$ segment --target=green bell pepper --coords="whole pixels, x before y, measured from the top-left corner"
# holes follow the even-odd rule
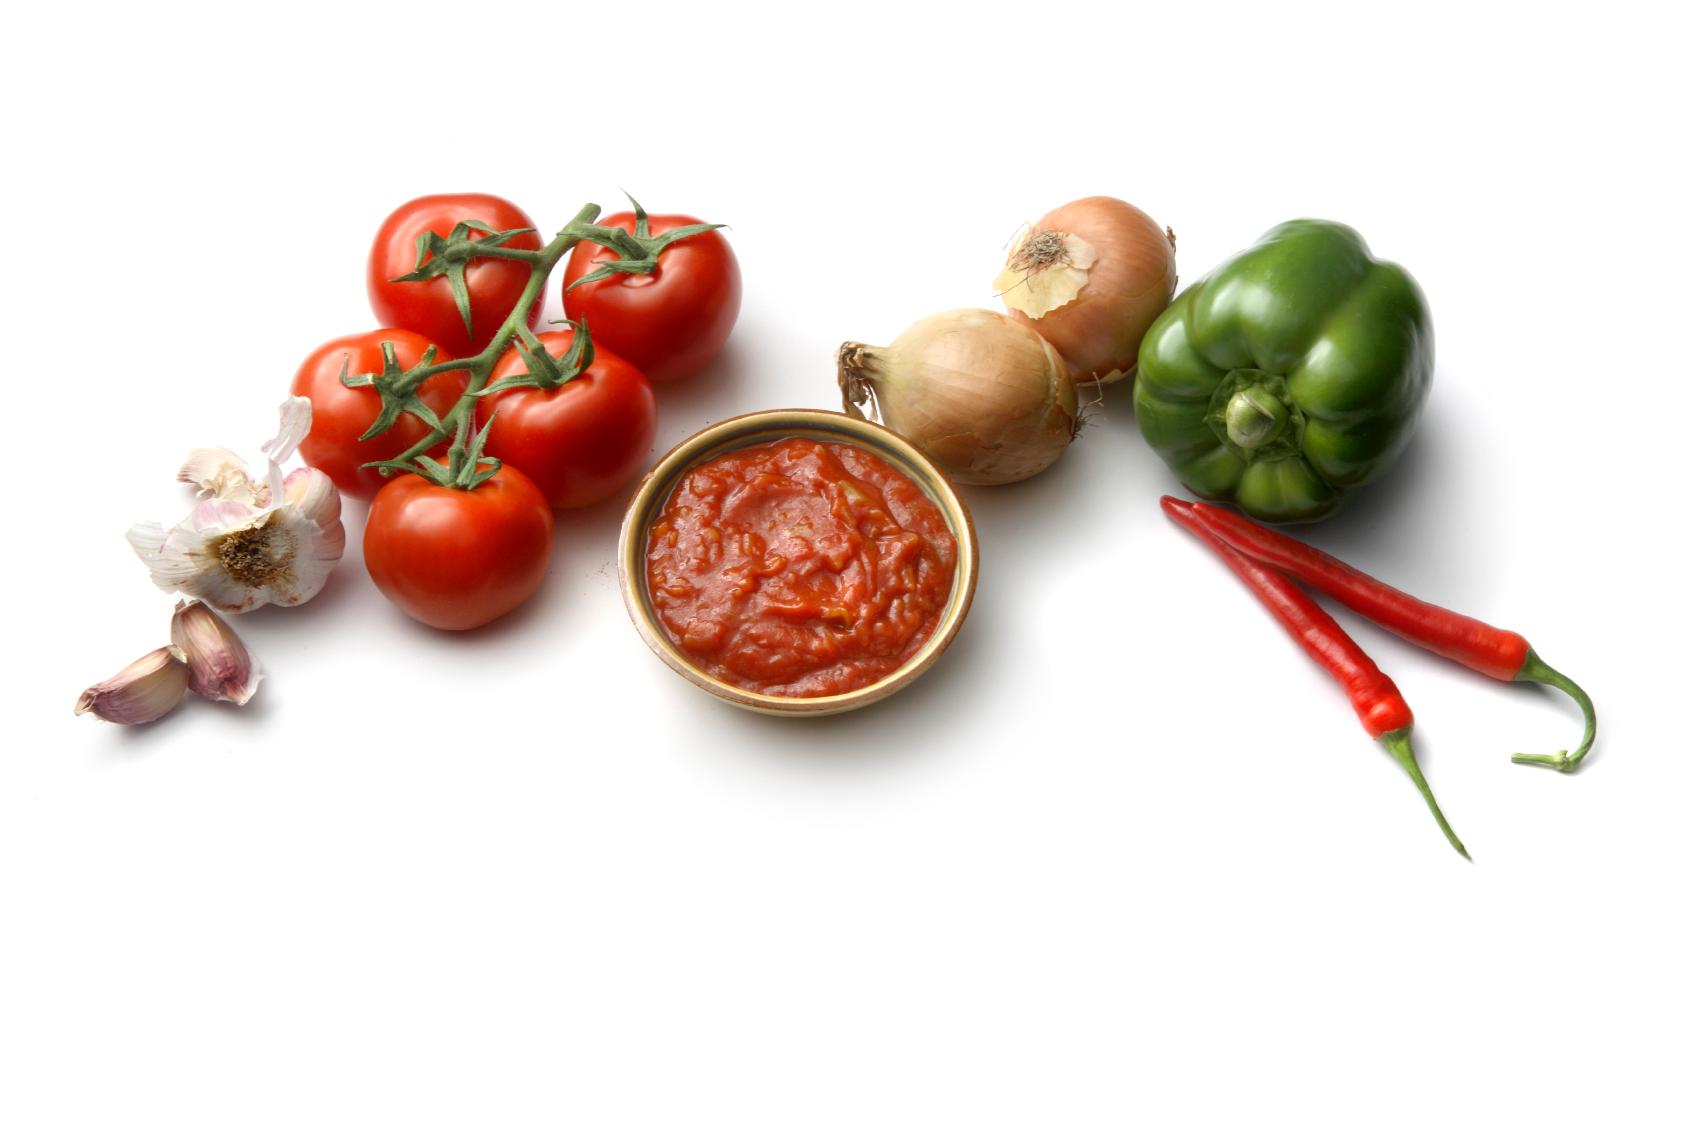
[[[1315,520],[1332,512],[1345,494],[1385,472],[1405,447],[1415,427],[1431,380],[1434,352],[1430,315],[1419,287],[1402,267],[1372,258],[1360,235],[1346,225],[1320,220],[1295,220],[1276,227],[1261,240],[1182,292],[1151,326],[1140,348],[1135,399],[1141,433],[1191,490],[1205,498],[1233,501],[1254,518],[1273,523]]]

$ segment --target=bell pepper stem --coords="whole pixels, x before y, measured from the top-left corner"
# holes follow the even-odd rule
[[[1595,709],[1589,696],[1579,685],[1542,661],[1533,650],[1529,649],[1524,664],[1513,678],[1517,681],[1541,684],[1557,688],[1573,698],[1583,712],[1584,728],[1582,743],[1572,751],[1559,751],[1556,755],[1512,754],[1512,763],[1547,766],[1562,772],[1573,772],[1585,757],[1594,743],[1596,732]]]
[[[1471,861],[1471,856],[1451,827],[1439,806],[1425,778],[1416,761],[1412,747],[1410,729],[1406,727],[1379,736],[1378,741],[1393,757],[1413,782],[1423,797],[1431,813],[1449,842],[1460,855]]]
[[[1265,388],[1251,385],[1239,390],[1229,400],[1224,410],[1224,423],[1228,436],[1232,443],[1243,449],[1252,450],[1283,433],[1289,416],[1288,411],[1276,394]]]

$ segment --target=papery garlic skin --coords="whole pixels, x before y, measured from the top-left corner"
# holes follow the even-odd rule
[[[198,448],[191,451],[177,474],[178,481],[195,486],[200,497],[266,505],[271,500],[267,484],[253,482],[245,462],[227,448]]]
[[[279,434],[263,447],[269,457],[266,483],[254,483],[240,459],[222,449],[196,449],[178,475],[212,497],[199,504],[183,522],[168,530],[156,522],[136,524],[125,536],[160,589],[191,595],[224,612],[243,612],[264,604],[297,605],[317,594],[345,550],[345,532],[340,521],[340,500],[329,477],[310,467],[283,476],[280,467],[310,429],[311,403],[306,397],[292,397],[281,406]]]
[[[280,422],[279,430],[275,437],[261,446],[274,473],[277,466],[286,461],[310,432],[312,417],[312,401],[303,396],[290,396],[279,407]]]
[[[173,616],[170,633],[173,646],[181,652],[188,667],[188,688],[207,699],[244,705],[251,699],[262,677],[261,669],[233,629],[204,603],[197,601],[179,601]]]
[[[189,686],[189,668],[177,647],[169,646],[157,649],[131,663],[114,676],[88,688],[78,697],[75,714],[91,713],[108,722],[131,725],[152,722],[173,710],[182,699]]]

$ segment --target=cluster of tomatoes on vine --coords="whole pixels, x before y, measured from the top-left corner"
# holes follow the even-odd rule
[[[654,384],[682,380],[708,366],[726,342],[740,307],[741,280],[736,258],[717,227],[683,215],[647,215],[639,206],[599,219],[591,205],[545,246],[531,218],[510,201],[485,193],[424,196],[394,211],[377,232],[368,261],[368,295],[380,328],[335,339],[314,350],[300,366],[291,391],[312,401],[313,424],[299,451],[346,495],[371,499],[364,539],[365,566],[379,589],[409,615],[436,628],[465,629],[487,623],[526,601],[546,575],[553,539],[553,509],[591,506],[620,490],[646,466],[656,430]],[[539,331],[543,291],[558,259],[567,258],[560,284],[569,326]]]

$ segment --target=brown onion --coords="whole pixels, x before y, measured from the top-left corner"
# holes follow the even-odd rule
[[[1033,327],[1061,352],[1077,382],[1114,382],[1133,372],[1141,340],[1153,320],[1171,301],[1176,281],[1174,236],[1137,208],[1113,197],[1095,196],[1065,204],[1039,219],[1018,241],[994,285],[1013,318]]]
[[[1049,467],[1064,452],[1075,434],[1078,415],[1077,391],[1062,358],[1042,336],[1001,313],[972,309],[935,314],[913,325],[886,348],[846,342],[839,350],[839,379],[845,410],[858,417],[874,419],[904,436],[960,483],[990,485],[1023,480]]]

